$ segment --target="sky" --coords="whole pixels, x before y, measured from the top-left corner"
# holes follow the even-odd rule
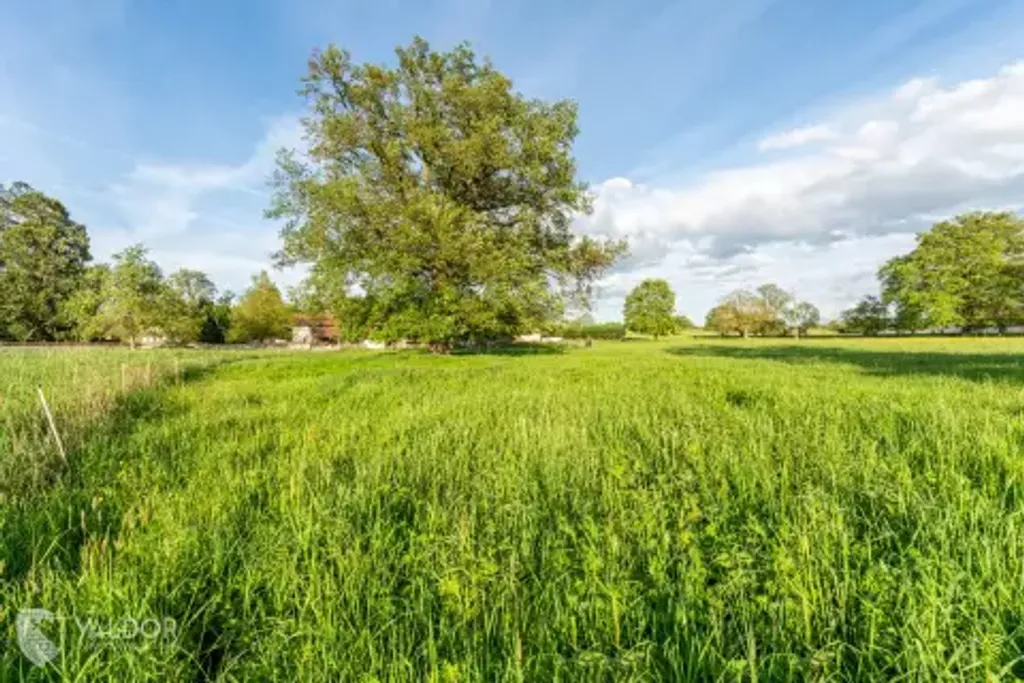
[[[253,274],[271,267],[280,227],[262,216],[270,198],[267,183],[278,148],[301,146],[302,100],[296,92],[311,50],[333,42],[349,50],[357,61],[389,63],[395,47],[419,34],[441,49],[467,39],[530,97],[578,101],[581,131],[575,146],[580,175],[595,195],[594,212],[575,221],[579,233],[628,239],[631,251],[598,285],[595,318],[618,320],[625,294],[646,277],[666,278],[677,292],[677,310],[697,320],[730,290],[774,282],[817,304],[827,318],[878,286],[874,274],[885,260],[913,248],[915,234],[941,219],[975,208],[1019,210],[1024,206],[1024,2],[1017,0],[634,0],[628,3],[573,0],[217,0],[0,0],[0,184],[23,180],[63,201],[77,220],[88,225],[96,260],[142,241],[166,273],[184,266],[208,271],[222,289],[244,290]],[[301,269],[270,273],[284,287],[300,281]]]

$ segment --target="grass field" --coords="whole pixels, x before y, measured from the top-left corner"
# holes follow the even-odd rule
[[[729,341],[601,342],[593,348],[463,356],[358,352],[203,356],[201,352],[0,351],[0,464],[4,469],[0,509],[0,679],[19,680],[692,681],[1012,680],[1024,666],[1024,341],[987,339]],[[46,667],[34,667],[16,647],[15,614],[24,607],[45,608],[66,619],[43,628],[60,652]],[[80,620],[122,620],[173,619],[174,631],[156,638],[83,631]],[[56,461],[34,393],[43,380],[68,444],[68,466]],[[143,386],[121,386],[121,365],[166,367]]]

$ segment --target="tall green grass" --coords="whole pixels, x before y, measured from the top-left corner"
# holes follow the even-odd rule
[[[799,342],[611,342],[561,353],[437,357],[418,353],[283,354],[221,365],[188,381],[128,394],[82,429],[66,473],[2,513],[0,624],[10,644],[0,651],[0,678],[35,680],[596,680],[911,680],[1007,680],[1024,667],[1024,373],[1020,342],[997,340],[886,340],[859,342],[834,340]],[[66,617],[173,618],[179,626],[174,639],[92,640],[66,623],[57,660],[35,668],[15,648],[14,614],[23,607],[43,607]],[[63,359],[23,360],[46,373]]]
[[[210,351],[195,353],[178,350],[149,350],[136,352],[121,348],[87,347],[0,347],[0,502],[28,493],[50,483],[60,467],[59,452],[49,430],[39,396],[39,388],[58,420],[58,432],[71,448],[77,447],[79,439],[87,434],[98,419],[114,410],[123,398],[137,391],[159,387],[166,382],[182,382],[199,372],[239,353]]]

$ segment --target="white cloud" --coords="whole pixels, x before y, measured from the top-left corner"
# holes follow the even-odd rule
[[[287,116],[271,121],[263,138],[255,147],[249,158],[238,164],[166,164],[140,163],[109,187],[107,198],[113,212],[125,227],[125,232],[117,238],[118,249],[131,242],[142,242],[150,248],[152,257],[167,271],[187,267],[205,270],[223,287],[238,290],[246,285],[251,274],[270,267],[270,254],[278,248],[277,227],[262,217],[270,199],[265,184],[274,167],[277,149],[299,146],[301,131],[297,117]],[[293,284],[299,276],[286,274],[281,279]]]
[[[912,246],[912,235],[935,220],[964,210],[1017,208],[1024,197],[1024,62],[1008,66],[989,78],[942,86],[934,80],[912,80],[884,96],[839,110],[823,124],[765,139],[760,146],[777,149],[813,141],[825,143],[788,158],[719,170],[677,187],[637,184],[621,177],[596,185],[595,212],[577,223],[584,232],[629,239],[633,255],[607,282],[607,312],[614,316],[617,296],[647,273],[657,272],[692,286],[696,282],[717,292],[726,272],[743,276],[732,285],[755,284],[773,277],[796,286],[802,268],[813,267],[823,278],[802,294],[835,309],[875,284],[868,276],[883,260]],[[791,256],[771,266],[751,260],[751,255],[771,254]]]
[[[772,135],[764,138],[760,141],[758,146],[761,151],[766,151],[788,149],[807,145],[811,143],[829,140],[837,137],[837,133],[830,125],[820,124],[818,125],[799,128]]]
[[[126,176],[112,185],[110,189],[115,202],[128,222],[142,238],[179,233],[189,229],[200,216],[195,207],[200,200],[211,195],[249,195],[261,202],[266,202],[265,184],[274,167],[276,151],[282,147],[296,147],[300,140],[300,128],[297,118],[288,116],[271,121],[264,137],[247,160],[238,165],[218,164],[163,164],[139,163]]]

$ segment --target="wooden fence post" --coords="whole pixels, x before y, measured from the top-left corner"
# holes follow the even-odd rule
[[[61,458],[66,466],[68,463],[66,453],[60,436],[50,409],[47,402],[41,385],[37,385],[37,389],[38,395],[54,440]]]

